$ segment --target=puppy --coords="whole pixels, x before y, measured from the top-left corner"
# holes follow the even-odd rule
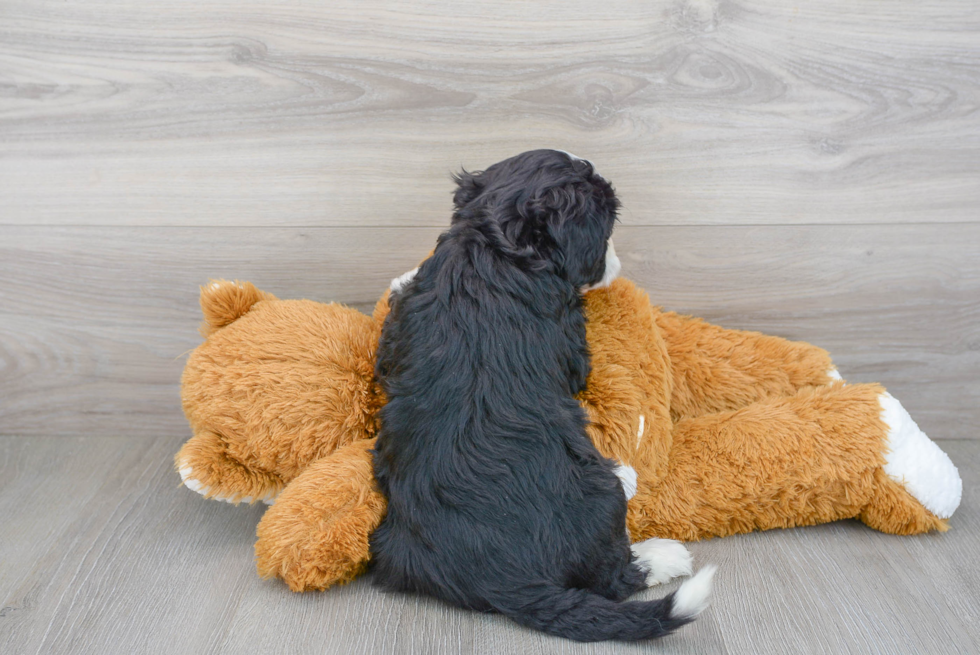
[[[574,397],[584,386],[590,367],[581,294],[586,288],[611,282],[620,267],[609,243],[619,204],[611,185],[594,171],[590,163],[560,151],[537,150],[502,161],[481,173],[458,175],[451,228],[440,236],[433,255],[414,272],[396,280],[378,351],[376,372],[388,397],[374,454],[375,475],[388,501],[387,516],[372,537],[374,580],[384,588],[426,593],[468,609],[500,612],[527,626],[579,641],[646,639],[661,636],[692,620],[705,606],[713,569],[706,568],[674,594],[649,602],[619,602],[673,570],[690,573],[689,556],[680,543],[652,540],[631,547],[625,529],[626,499],[613,462],[601,456],[586,435],[586,415]],[[659,563],[658,553],[673,561]]]

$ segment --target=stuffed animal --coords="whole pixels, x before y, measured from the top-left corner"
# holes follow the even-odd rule
[[[809,525],[853,517],[880,531],[903,535],[947,529],[947,520],[959,504],[962,485],[956,469],[944,452],[918,429],[900,403],[877,384],[845,384],[822,348],[757,333],[725,329],[652,306],[646,294],[622,277],[608,287],[586,293],[587,333],[593,368],[579,400],[590,418],[589,435],[600,452],[635,471],[635,480],[624,479],[628,502],[627,527],[634,541],[657,537],[687,541],[758,530]],[[184,485],[207,497],[233,502],[274,502],[258,524],[256,548],[258,573],[282,578],[294,591],[321,589],[354,579],[369,563],[369,537],[385,515],[385,501],[374,483],[371,455],[384,396],[374,377],[374,354],[387,308],[387,292],[370,317],[341,305],[275,298],[247,283],[219,281],[201,289],[204,342],[190,355],[182,379],[182,404],[194,434],[175,457]]]

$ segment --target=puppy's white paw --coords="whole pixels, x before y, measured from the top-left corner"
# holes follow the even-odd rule
[[[962,482],[957,469],[945,452],[922,432],[898,400],[886,392],[878,397],[882,410],[881,418],[888,425],[884,471],[894,480],[904,485],[907,491],[927,509],[940,518],[949,518],[958,507],[962,494]]]
[[[693,570],[692,556],[683,544],[674,540],[652,538],[631,545],[631,549],[636,559],[636,564],[647,573],[646,582],[649,587],[665,583],[676,577],[691,574]]]
[[[630,466],[620,464],[614,468],[614,472],[620,480],[627,500],[629,500],[635,496],[637,489],[637,474],[634,468]]]
[[[843,381],[842,376],[836,368],[833,368],[827,371],[827,376],[833,381]]]
[[[391,281],[390,288],[393,293],[399,293],[403,288],[409,284],[418,272],[418,267],[415,268],[395,278]]]

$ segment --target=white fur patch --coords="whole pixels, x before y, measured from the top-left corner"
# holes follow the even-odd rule
[[[192,467],[186,466],[182,466],[178,471],[185,486],[195,492],[204,495],[209,489],[196,479],[190,477],[193,473]]]
[[[608,239],[605,263],[605,271],[601,280],[595,284],[586,286],[582,288],[582,293],[595,289],[608,287],[618,277],[622,267],[621,262],[616,253],[612,239]]]
[[[614,467],[614,472],[621,481],[624,491],[627,500],[631,499],[636,493],[637,489],[637,474],[634,468],[630,466],[621,464]]]
[[[393,293],[399,293],[404,287],[408,285],[418,272],[418,266],[415,268],[391,280],[390,288]]]
[[[671,618],[689,618],[700,614],[708,605],[708,599],[712,586],[712,580],[716,570],[715,565],[704,566],[693,578],[684,582],[675,594],[671,614]]]
[[[652,538],[631,545],[631,549],[636,559],[636,564],[646,572],[646,582],[649,587],[665,583],[676,577],[691,574],[693,569],[692,556],[683,544],[675,540]]]
[[[566,155],[571,159],[573,160],[586,161],[584,159],[573,154],[563,150],[557,150],[556,148],[555,152],[560,152]]]
[[[218,500],[232,504],[247,503],[252,503],[254,499],[250,496],[230,496],[218,494],[209,496],[210,491],[210,487],[205,485],[196,479],[192,478],[193,471],[191,467],[185,465],[177,469],[180,475],[183,483],[186,487],[199,494],[213,500]],[[268,505],[273,505],[278,493],[270,493],[258,499]]]
[[[878,397],[882,410],[882,419],[889,427],[886,446],[884,471],[894,480],[904,485],[907,491],[927,509],[940,518],[949,518],[958,507],[962,494],[962,482],[957,469],[945,452],[922,432],[898,400],[886,392]]]
[[[836,368],[834,368],[827,371],[827,375],[831,380],[836,381],[844,381],[841,375]]]
[[[639,447],[641,442],[645,427],[645,416],[641,414],[639,418],[639,427],[637,435],[637,450]]]

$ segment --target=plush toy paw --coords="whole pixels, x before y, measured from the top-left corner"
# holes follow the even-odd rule
[[[631,545],[631,549],[636,559],[636,564],[646,572],[646,586],[653,586],[665,583],[674,578],[680,576],[691,575],[693,568],[692,556],[683,544],[675,540],[652,538]]]
[[[276,475],[245,466],[228,453],[226,443],[214,432],[205,430],[197,433],[185,443],[175,457],[175,465],[184,485],[207,498],[237,504],[261,501],[271,505],[283,486],[283,481]]]
[[[879,397],[882,413],[882,419],[888,427],[884,469],[890,478],[898,482],[927,509],[939,518],[948,519],[958,507],[962,494],[962,482],[957,469],[945,452],[922,432],[899,401],[886,392]]]
[[[223,492],[219,486],[213,489],[196,478],[193,467],[188,465],[181,466],[178,462],[178,471],[185,486],[189,489],[207,498],[233,504],[245,503],[250,504],[259,500],[268,505],[274,504],[278,492],[274,490],[267,491],[263,495],[256,497],[248,495],[241,495],[235,492]]]
[[[371,451],[374,439],[354,442],[315,462],[305,471],[289,483],[258,524],[255,550],[258,573],[263,577],[280,577],[295,591],[318,590],[349,582],[366,569],[369,558],[369,538],[384,516],[386,504],[374,481]]]

